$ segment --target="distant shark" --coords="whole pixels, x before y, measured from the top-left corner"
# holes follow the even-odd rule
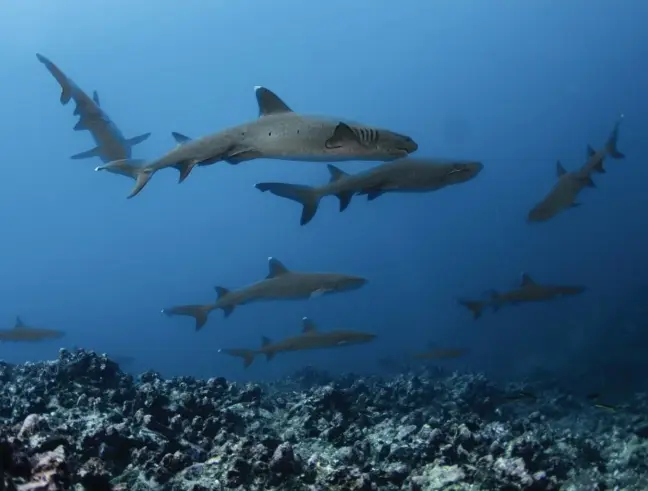
[[[13,329],[4,330],[0,330],[0,342],[35,342],[53,339],[59,339],[65,336],[65,333],[61,331],[50,329],[30,327],[24,324],[20,317],[17,318]]]
[[[527,218],[529,222],[544,222],[564,211],[581,205],[576,200],[579,193],[586,188],[595,188],[596,186],[592,178],[592,173],[606,173],[603,165],[605,157],[609,156],[615,159],[622,159],[626,156],[618,150],[617,145],[620,125],[623,119],[622,114],[615,124],[604,146],[600,150],[595,150],[588,144],[587,149],[587,160],[581,168],[572,172],[567,172],[560,162],[556,164],[558,181],[551,190],[529,213]]]
[[[132,147],[148,139],[151,133],[146,133],[126,140],[122,133],[108,115],[101,107],[98,93],[94,90],[92,99],[53,63],[43,55],[37,54],[38,61],[42,62],[61,86],[61,103],[66,104],[73,99],[76,105],[74,114],[80,117],[79,122],[75,125],[74,130],[85,130],[89,131],[96,145],[93,149],[73,155],[71,158],[76,160],[97,157],[104,162],[109,162],[121,159],[130,159],[132,154]],[[124,174],[118,171],[114,173]]]
[[[323,197],[334,195],[339,199],[341,212],[347,208],[354,194],[366,194],[369,201],[373,200],[385,193],[407,193],[435,191],[450,185],[458,184],[473,179],[483,168],[483,163],[471,161],[447,161],[435,159],[424,159],[407,158],[381,164],[366,171],[351,175],[330,164],[328,166],[330,177],[329,183],[316,187],[302,185],[272,182],[259,183],[254,186],[260,190],[301,203],[303,207],[300,222],[303,226],[312,220]]]
[[[324,332],[319,331],[311,319],[304,317],[302,321],[302,332],[298,335],[275,342],[266,337],[262,337],[262,345],[258,350],[244,349],[222,349],[218,351],[229,355],[243,358],[245,369],[251,365],[256,355],[265,355],[268,362],[278,353],[328,348],[336,348],[358,344],[367,343],[375,339],[376,334],[350,330],[336,330]]]
[[[204,326],[211,311],[221,308],[227,318],[237,306],[259,301],[304,299],[312,297],[357,289],[366,284],[368,280],[361,277],[336,273],[310,273],[290,271],[277,259],[270,257],[268,260],[269,272],[266,278],[241,289],[232,291],[219,286],[215,287],[217,294],[217,299],[214,304],[177,306],[162,309],[162,313],[169,316],[180,315],[195,317],[197,331]]]
[[[528,222],[543,222],[548,220],[565,210],[579,206],[581,204],[575,200],[581,190],[585,187],[596,187],[589,174],[578,172],[567,172],[559,161],[556,164],[556,175],[558,179],[548,194],[530,210],[527,218]]]
[[[490,299],[481,301],[467,300],[459,300],[459,303],[471,311],[475,319],[480,317],[485,306],[491,306],[493,311],[497,311],[501,306],[506,304],[515,305],[522,303],[551,300],[557,297],[579,295],[587,289],[583,286],[544,285],[535,282],[529,274],[523,272],[520,287],[504,293],[499,293],[495,291],[491,291]]]
[[[183,182],[195,166],[209,165],[222,161],[235,164],[261,158],[313,162],[332,162],[353,160],[388,161],[403,157],[417,150],[418,146],[410,137],[384,129],[367,126],[359,123],[346,123],[338,119],[310,116],[294,112],[275,94],[265,87],[254,87],[260,116],[255,120],[196,139],[191,139],[179,133],[174,133],[178,145],[164,155],[150,162],[138,160],[119,160],[96,167],[96,171],[107,170],[116,167],[129,170],[137,181],[128,198],[132,198],[142,190],[154,173],[162,169],[172,167],[180,172],[179,182]]]

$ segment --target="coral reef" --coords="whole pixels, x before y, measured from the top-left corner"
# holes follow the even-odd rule
[[[436,370],[422,370],[389,378],[348,376],[336,377],[308,368],[270,385],[235,384],[218,377],[204,381],[186,377],[166,380],[154,372],[146,372],[136,380],[107,357],[91,352],[62,350],[57,361],[19,365],[0,364],[0,490],[21,491],[89,490],[93,491],[328,490],[362,491],[379,490],[547,490],[648,489],[648,415],[648,401],[637,397],[617,411],[601,409],[566,393],[517,387],[533,397],[514,399],[510,390],[493,386],[484,376],[472,374],[444,374]]]

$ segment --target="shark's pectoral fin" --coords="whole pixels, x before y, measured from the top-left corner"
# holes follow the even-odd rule
[[[336,194],[336,196],[339,200],[339,211],[341,212],[345,210],[349,205],[353,196],[353,192],[344,192]]]
[[[361,142],[350,126],[342,122],[340,122],[335,128],[333,134],[330,138],[326,140],[325,145],[326,149],[331,149],[340,148],[348,144],[353,143],[358,144]]]
[[[224,315],[225,318],[227,318],[232,314],[234,310],[234,306],[227,306],[222,308]]]
[[[324,295],[330,291],[331,290],[325,289],[319,289],[314,291],[310,293],[310,298],[315,298],[320,297]]]
[[[73,155],[69,158],[76,160],[89,158],[96,157],[100,157],[100,148],[98,147],[93,148],[93,149]]]
[[[223,159],[226,162],[232,165],[235,165],[247,161],[259,158],[263,156],[261,152],[254,150],[242,150],[233,152],[226,155]]]
[[[132,147],[140,143],[141,143],[149,138],[151,134],[149,131],[148,133],[142,134],[126,140],[126,143],[131,147]]]

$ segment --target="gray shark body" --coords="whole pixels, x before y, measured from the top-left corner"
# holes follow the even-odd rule
[[[293,300],[303,299],[357,289],[361,287],[368,281],[364,278],[345,274],[333,273],[310,273],[290,271],[277,259],[270,257],[268,261],[269,265],[269,272],[266,278],[241,289],[237,290],[229,290],[219,286],[215,287],[217,298],[215,304],[178,306],[163,309],[162,313],[170,316],[177,315],[193,316],[196,320],[196,331],[203,327],[210,312],[217,309],[222,309],[227,318],[234,310],[238,306],[260,301]]]
[[[305,115],[293,112],[274,92],[262,87],[256,87],[255,91],[259,109],[259,116],[256,120],[196,139],[191,139],[178,133],[173,134],[179,144],[168,153],[157,159],[149,162],[126,160],[112,162],[96,168],[96,170],[107,170],[115,166],[131,169],[136,183],[128,198],[138,195],[156,171],[170,167],[177,169],[180,173],[179,182],[184,181],[194,167],[214,164],[221,161],[236,164],[260,158],[315,162],[335,162],[353,160],[388,161],[403,157],[417,150],[418,146],[411,138],[388,130],[354,123],[346,123],[338,119]]]
[[[93,149],[73,155],[71,158],[76,160],[97,157],[105,163],[122,159],[130,159],[132,155],[132,147],[144,141],[149,137],[151,133],[147,133],[127,139],[106,112],[101,108],[98,94],[95,90],[92,97],[88,96],[81,88],[68,77],[52,62],[41,54],[36,54],[38,59],[54,77],[61,87],[61,103],[66,104],[72,99],[75,103],[74,115],[79,115],[79,122],[74,126],[75,131],[84,130],[89,131],[96,145]],[[115,173],[121,173],[118,169]]]
[[[506,292],[501,293],[494,291],[491,292],[490,299],[478,301],[468,300],[459,300],[460,304],[467,308],[472,312],[475,319],[480,317],[484,308],[489,305],[495,311],[505,304],[514,305],[522,303],[544,301],[565,296],[579,295],[587,289],[583,286],[559,285],[550,285],[540,284],[534,281],[527,273],[523,272],[520,287]]]
[[[256,355],[265,355],[269,362],[276,354],[281,353],[318,349],[335,348],[366,343],[372,341],[376,338],[376,334],[350,330],[336,330],[324,332],[319,331],[313,321],[305,316],[302,320],[302,332],[298,335],[289,337],[276,342],[266,337],[262,337],[262,347],[256,350],[244,349],[223,349],[218,351],[226,354],[243,358],[245,368],[250,367]]]
[[[15,325],[13,329],[4,330],[0,330],[0,342],[36,342],[53,339],[59,339],[65,336],[65,333],[61,331],[50,329],[30,327],[24,324],[21,319],[17,316]]]
[[[578,172],[567,172],[559,161],[556,166],[556,174],[558,179],[548,194],[530,210],[527,219],[530,222],[544,222],[554,217],[564,211],[581,205],[575,199],[584,187],[594,187],[594,183],[589,175]]]
[[[447,186],[467,181],[473,178],[482,170],[483,166],[480,162],[405,158],[381,164],[366,171],[350,175],[329,164],[330,182],[319,187],[273,182],[259,183],[255,185],[256,189],[299,202],[303,207],[300,222],[302,226],[311,221],[317,211],[321,199],[326,196],[336,196],[340,203],[340,211],[344,211],[348,206],[354,194],[366,194],[369,201],[373,200],[385,193],[406,193],[435,191]]]

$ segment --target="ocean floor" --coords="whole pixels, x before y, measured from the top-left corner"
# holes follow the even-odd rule
[[[43,491],[65,490],[190,491],[225,490],[344,491],[439,490],[648,490],[648,399],[637,396],[620,408],[597,407],[585,398],[551,389],[529,386],[503,389],[477,374],[444,374],[433,369],[387,377],[333,376],[308,368],[270,385],[234,384],[220,377],[203,381],[190,378],[165,379],[155,372],[146,372],[136,379],[120,370],[116,363],[94,352],[61,350],[58,361],[18,365],[0,364],[0,490]]]

